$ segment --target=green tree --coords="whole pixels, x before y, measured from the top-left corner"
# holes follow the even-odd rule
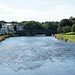
[[[73,24],[71,30],[73,32],[75,32],[75,24]]]
[[[72,22],[70,20],[66,19],[63,19],[59,22],[57,31],[60,33],[62,32],[66,33],[64,32],[69,32],[70,30],[69,31],[70,26],[72,26]],[[68,29],[66,29],[67,27]]]
[[[52,30],[57,30],[58,26],[57,24],[52,24]]]
[[[42,22],[42,26],[44,29],[45,30],[56,30],[57,32],[58,24],[60,22],[55,21],[57,22],[52,21],[54,22]]]
[[[61,33],[62,33],[62,29],[60,25],[57,29],[58,32]]]
[[[62,26],[63,33],[66,33],[71,31],[71,26],[64,26],[63,28]]]
[[[48,30],[49,29],[49,25],[47,24],[42,24],[42,26],[44,30]]]
[[[16,24],[14,27],[15,32],[17,29]]]
[[[1,22],[0,24],[0,30],[2,27]]]
[[[19,22],[15,21],[10,22],[13,24],[15,23],[19,24],[17,23]]]
[[[71,26],[72,26],[72,22],[71,22],[67,19],[62,19],[59,24],[59,26],[63,27],[64,26],[68,26],[66,25]]]
[[[46,23],[49,25],[49,30],[52,30],[52,23],[50,22]]]
[[[73,23],[71,24],[75,24],[75,18],[71,17],[69,20]]]
[[[42,28],[42,24],[38,22],[32,21],[27,21],[29,22],[25,22],[23,26],[23,29],[26,30],[41,30]]]
[[[7,22],[2,20],[1,22],[0,20],[0,23],[7,23]]]

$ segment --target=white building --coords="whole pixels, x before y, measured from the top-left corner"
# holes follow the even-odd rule
[[[5,34],[5,30],[2,28],[1,27],[0,32],[1,34]]]
[[[14,30],[14,26],[16,26],[16,30],[18,31],[22,31],[23,29],[21,25],[17,24],[5,23],[7,24],[3,24],[1,30],[2,35],[3,34],[11,32],[12,32],[16,31]]]
[[[6,33],[10,32],[9,31],[9,26],[7,25],[2,25],[2,26],[1,30],[2,28],[5,32]]]
[[[23,29],[23,27],[19,25],[19,28],[18,26],[17,31],[22,31]]]

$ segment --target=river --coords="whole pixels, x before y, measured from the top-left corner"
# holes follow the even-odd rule
[[[49,36],[41,36],[43,37],[37,36],[32,36],[34,37],[30,36],[32,37],[14,37],[8,38],[5,40],[1,42],[0,43],[0,75],[75,75],[75,44],[68,42],[61,41],[56,39],[56,38]]]

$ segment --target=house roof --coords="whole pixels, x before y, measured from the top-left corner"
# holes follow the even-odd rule
[[[11,24],[14,25],[20,25],[18,24]]]
[[[3,25],[9,26],[13,25],[11,23],[7,23]]]
[[[15,26],[13,25],[18,25],[20,24],[15,24],[7,23],[3,25],[6,26],[13,26],[11,25]]]

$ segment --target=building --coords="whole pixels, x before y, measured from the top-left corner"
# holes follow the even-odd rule
[[[9,23],[5,23],[4,25],[3,23],[1,30],[0,28],[0,33],[5,34],[5,33],[14,32],[14,30],[15,32],[14,27],[16,27],[16,31],[22,31],[23,29],[21,25],[15,23],[13,24]]]
[[[2,27],[0,30],[0,34],[5,34],[5,31]]]
[[[23,29],[23,27],[21,25],[17,24],[12,24],[14,30],[14,26],[16,26],[16,31],[22,31]]]

